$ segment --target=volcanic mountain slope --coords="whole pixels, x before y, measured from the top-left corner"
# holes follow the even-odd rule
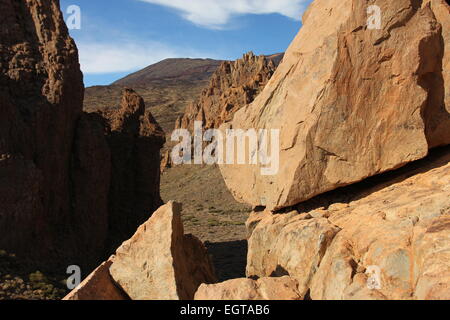
[[[204,91],[211,87],[213,79],[225,79],[230,72],[222,72],[236,62],[207,59],[166,59],[127,76],[107,86],[94,86],[85,89],[84,110],[88,112],[109,109],[117,109],[123,88],[128,87],[133,88],[144,100],[147,107],[151,109],[152,113],[168,136],[174,128],[176,120],[188,114],[189,106],[199,104],[194,103],[199,96],[204,95]],[[281,53],[258,58],[252,54],[247,54],[248,59],[245,63],[243,58],[238,60],[243,67],[232,73],[234,74],[231,85],[241,87],[244,82],[248,82],[248,73],[252,74],[256,71],[261,71],[261,80],[257,86],[262,87],[285,55]],[[215,94],[219,97],[224,94],[226,100],[230,100],[230,94],[225,93],[229,88],[222,85],[215,89]],[[252,93],[248,99],[253,100],[255,95],[259,90],[254,90],[255,83],[248,86]],[[269,60],[273,63],[273,67],[267,68]]]
[[[202,89],[208,85],[209,79],[223,61],[208,59],[167,59],[149,66],[124,78],[119,80],[108,86],[95,86],[86,88],[84,104],[84,110],[88,112],[107,109],[116,109],[119,103],[123,87],[131,87],[143,98],[147,107],[151,109],[153,114],[165,132],[169,133],[173,130],[174,124],[177,118],[182,115],[185,108],[191,102],[200,94]]]

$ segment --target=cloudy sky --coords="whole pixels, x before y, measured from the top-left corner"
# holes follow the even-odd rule
[[[61,0],[61,8],[65,15],[66,20],[73,16],[73,11],[69,11],[70,6],[77,5],[81,10],[81,30],[74,29],[70,31],[79,46],[81,66],[84,73],[86,86],[108,84],[130,73],[166,58],[183,57],[195,58],[236,59],[246,52],[251,50],[257,54],[270,54],[284,51],[297,33],[301,25],[301,15],[311,0],[93,0]]]

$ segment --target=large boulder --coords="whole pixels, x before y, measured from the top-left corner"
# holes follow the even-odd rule
[[[299,293],[297,280],[287,277],[280,277],[276,278],[261,278],[257,280],[247,279],[234,279],[222,283],[210,285],[202,284],[195,295],[195,300],[243,300],[247,301],[252,300],[303,300],[304,297]]]
[[[280,129],[280,167],[277,175],[261,175],[262,165],[222,165],[221,170],[227,185],[237,199],[255,206],[264,206],[273,211],[294,205],[336,188],[355,183],[377,174],[396,169],[426,156],[431,148],[450,143],[450,114],[443,101],[448,94],[448,71],[442,67],[448,65],[448,12],[448,6],[443,0],[430,1],[425,1],[422,8],[416,0],[378,0],[370,3],[381,8],[381,29],[368,28],[368,2],[359,0],[315,0],[304,15],[302,28],[288,50],[281,64],[262,92],[253,103],[237,111],[232,122],[222,126],[223,130],[230,129]]]
[[[110,273],[117,284],[134,300],[192,300],[199,286],[203,283],[214,283],[216,279],[212,265],[203,243],[191,235],[184,235],[183,225],[181,221],[181,205],[170,202],[157,210],[149,220],[139,228],[133,237],[127,241],[117,250],[114,262],[110,268]]]
[[[323,195],[299,205],[292,212],[275,214],[268,211],[254,213],[248,224],[250,234],[247,273],[248,277],[289,276],[299,281],[299,292],[303,295],[308,294],[314,300],[365,299],[450,299],[450,273],[450,149],[446,148],[432,153],[431,157],[408,166],[395,173],[390,173]]]
[[[298,290],[302,297],[306,295],[308,291],[310,281],[318,268],[327,249],[340,229],[331,223],[325,218],[318,218],[314,219],[308,213],[304,214],[299,214],[295,212],[289,214],[273,215],[267,211],[258,215],[266,215],[260,221],[253,232],[249,240],[249,246],[247,266],[247,277],[272,277],[291,276],[298,280]]]

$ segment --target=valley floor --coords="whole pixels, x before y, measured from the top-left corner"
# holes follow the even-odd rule
[[[252,208],[237,202],[226,187],[220,172],[216,166],[179,166],[165,170],[161,177],[161,195],[164,202],[173,200],[183,204],[183,218],[185,233],[194,235],[204,242],[213,260],[219,280],[223,281],[235,278],[245,277],[245,272],[247,249],[247,241],[245,223]]]

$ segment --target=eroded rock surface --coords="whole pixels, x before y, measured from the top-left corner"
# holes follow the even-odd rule
[[[277,175],[261,176],[261,165],[226,165],[221,167],[226,183],[237,199],[255,206],[265,206],[272,211],[291,206],[328,191],[363,180],[368,177],[397,168],[426,156],[430,148],[450,143],[450,115],[443,102],[446,95],[448,71],[442,67],[448,65],[448,29],[448,5],[441,1],[433,1],[432,6],[412,0],[376,0],[382,12],[382,25],[380,30],[367,28],[367,3],[359,0],[315,0],[303,17],[303,26],[288,50],[281,64],[262,92],[253,103],[237,111],[232,123],[222,126],[224,130],[230,127],[242,129],[280,129],[280,169]]]
[[[302,295],[309,291],[312,300],[327,299],[449,299],[450,271],[450,219],[450,151],[448,147],[433,153],[431,157],[408,166],[398,172],[386,174],[368,181],[323,195],[298,206],[293,212],[281,214],[273,214],[269,211],[254,213],[248,224],[250,233],[247,276],[260,277],[289,275],[299,281],[299,290]],[[370,289],[368,271],[380,270],[380,289]]]
[[[281,277],[277,278],[261,278],[257,280],[245,279],[236,279],[217,284],[210,285],[202,284],[195,295],[195,300],[242,300],[246,301],[253,300],[303,300],[303,296],[299,293],[298,286],[298,281],[289,277]]]
[[[110,269],[111,274],[113,278],[133,300],[192,300],[199,286],[203,283],[213,283],[217,280],[204,244],[192,235],[184,235],[183,226],[181,220],[181,205],[171,202],[157,210],[150,219],[138,229],[135,235],[117,250],[115,260]]]
[[[71,214],[70,173],[70,157],[76,122],[81,113],[83,97],[83,85],[76,46],[69,36],[57,1],[25,1],[1,0],[0,5],[2,18],[0,22],[0,111],[0,185],[0,246],[14,252],[23,254],[30,258],[37,257],[44,259],[66,248],[73,234],[66,234],[62,242],[58,237],[64,231],[57,227],[66,224]]]
[[[149,219],[150,214],[163,204],[159,194],[160,176],[160,150],[165,142],[164,133],[153,117],[150,111],[146,109],[143,99],[131,89],[124,89],[119,110],[104,115],[108,120],[110,130],[107,134],[107,140],[111,150],[111,161],[112,165],[111,178],[111,186],[109,196],[110,219],[109,240],[109,248],[117,248],[125,239],[129,239],[134,233],[137,227]]]
[[[176,128],[183,128],[193,131],[195,121],[202,121],[205,129],[217,128],[223,123],[232,119],[236,111],[253,101],[262,90],[273,74],[283,55],[279,54],[267,57],[265,56],[255,56],[251,51],[243,56],[243,58],[235,61],[224,61],[213,75],[211,79],[208,87],[204,89],[198,100],[188,106],[183,117],[177,120]]]

